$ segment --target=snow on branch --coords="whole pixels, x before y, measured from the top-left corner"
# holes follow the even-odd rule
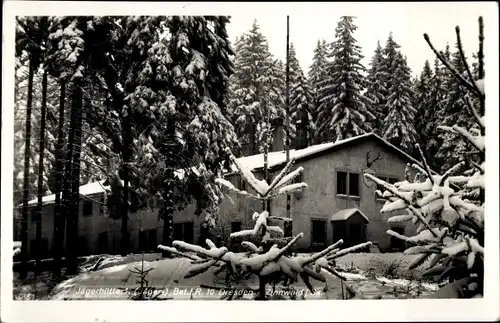
[[[231,153],[228,148],[228,153],[232,162],[234,163],[240,174],[249,185],[261,196],[265,196],[269,189],[269,185],[263,180],[261,181],[257,179],[251,171],[244,165]]]
[[[289,176],[291,174],[287,175],[293,165],[296,159],[292,158],[282,170],[274,179],[269,186],[269,188],[265,195],[268,195],[277,185],[279,188],[279,183],[281,183],[283,178],[286,177],[285,175]],[[290,180],[294,178],[295,176],[290,179]],[[302,167],[298,167],[300,168],[304,169]]]
[[[484,152],[485,150],[484,136],[479,136],[475,137],[471,135],[468,131],[461,127],[455,125],[455,126],[451,127],[443,126],[439,126],[438,129],[458,133],[468,141],[477,149],[481,152]]]

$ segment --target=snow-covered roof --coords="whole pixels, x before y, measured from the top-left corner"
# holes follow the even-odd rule
[[[341,221],[346,220],[356,213],[358,212],[367,222],[370,222],[366,215],[358,209],[356,208],[351,208],[347,209],[344,209],[337,212],[333,215],[332,216],[330,220],[333,221]]]
[[[368,133],[335,142],[331,142],[310,146],[304,149],[296,150],[294,149],[290,150],[290,159],[294,158],[297,160],[317,154],[333,148],[337,148],[349,143],[366,138],[372,137],[377,139],[387,146],[403,155],[408,159],[415,163],[420,164],[419,162],[406,153],[374,133]],[[264,153],[238,158],[239,161],[250,170],[262,169],[264,165]],[[272,152],[268,153],[268,167],[271,168],[286,163],[286,151],[280,151],[278,152]],[[232,169],[233,173],[237,171],[236,167],[233,164]]]
[[[79,187],[79,191],[80,195],[84,195],[84,196],[97,194],[106,192],[104,191],[110,188],[108,187],[110,186],[105,186],[102,184],[106,181],[102,180],[100,181],[92,182],[81,186]],[[50,204],[55,202],[55,194],[53,194],[42,197],[42,203],[43,205],[48,204]],[[29,201],[28,204],[29,205],[37,204],[38,200],[37,198],[36,198]],[[122,180],[122,184],[123,186],[123,182]]]

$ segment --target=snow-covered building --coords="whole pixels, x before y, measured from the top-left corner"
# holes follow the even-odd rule
[[[290,151],[290,158],[295,158],[295,165],[292,169],[302,166],[304,170],[296,182],[306,182],[309,188],[291,196],[290,216],[293,220],[291,226],[285,228],[285,233],[296,235],[301,232],[305,235],[296,245],[303,250],[317,249],[333,243],[342,238],[348,246],[371,240],[382,251],[400,250],[404,248],[399,240],[391,238],[386,232],[391,229],[402,234],[411,234],[414,227],[403,222],[391,225],[387,222],[388,218],[404,212],[379,213],[385,201],[376,197],[375,191],[378,189],[375,183],[365,179],[364,173],[373,174],[392,183],[405,180],[406,163],[420,163],[376,134],[370,133],[331,143],[327,143],[311,146],[304,149]],[[262,210],[261,201],[255,201],[232,194],[221,204],[219,216],[230,223],[231,232],[253,225],[250,220],[253,212]],[[270,180],[279,173],[286,164],[286,153],[282,151],[275,151],[268,154]],[[244,165],[262,178],[264,159],[263,154],[239,158]],[[286,196],[272,200],[270,207],[271,215],[286,217]],[[235,169],[233,173],[227,173],[225,179],[230,181],[236,188],[254,193],[251,188],[244,187],[245,183]]]
[[[316,249],[342,239],[349,245],[371,240],[383,252],[403,248],[399,241],[392,240],[386,233],[388,229],[409,235],[414,226],[402,223],[391,226],[387,223],[388,217],[402,213],[380,214],[384,201],[375,196],[376,184],[365,179],[363,174],[367,172],[392,182],[404,180],[406,163],[417,163],[413,158],[375,134],[369,133],[333,143],[325,143],[298,150],[290,150],[290,157],[296,160],[294,168],[301,166],[305,169],[296,181],[308,183],[308,189],[291,196],[290,216],[293,220],[292,225],[285,228],[285,234],[296,234],[303,232],[304,236],[297,245],[302,250]],[[79,216],[79,246],[81,254],[119,253],[121,220],[113,220],[105,215],[101,206],[106,189],[102,181],[80,186],[80,194],[86,196],[81,201]],[[155,251],[163,233],[163,221],[157,217],[157,210],[144,210],[130,215],[129,224],[131,252]],[[262,210],[262,203],[229,193],[220,206],[218,225],[228,232],[236,231],[253,226],[251,219],[253,212]],[[174,212],[174,239],[194,243],[201,242],[206,233],[203,225],[204,215],[195,215],[195,206],[188,206],[185,210]],[[46,258],[51,256],[54,216],[54,194],[43,198],[42,245],[38,247]],[[286,151],[273,151],[268,154],[269,173],[272,180],[286,164]],[[262,176],[264,160],[263,154],[238,158],[244,165],[255,173],[257,177]],[[34,218],[37,200],[29,201],[29,251],[35,240],[35,223]],[[286,197],[273,200],[270,205],[271,215],[286,216]],[[251,192],[250,188],[243,187],[245,183],[235,169],[226,173],[225,178],[236,187]]]

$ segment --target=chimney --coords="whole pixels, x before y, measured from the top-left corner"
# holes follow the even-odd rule
[[[285,149],[285,130],[283,124],[283,119],[278,117],[279,118],[276,118],[271,121],[272,135],[272,141],[271,146],[269,152],[284,151]]]

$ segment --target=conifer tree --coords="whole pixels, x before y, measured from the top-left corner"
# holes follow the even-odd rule
[[[446,98],[448,94],[445,85],[445,78],[444,80],[442,65],[437,57],[434,62],[434,71],[430,80],[429,85],[430,91],[428,101],[424,110],[419,112],[419,115],[421,112],[422,128],[417,127],[417,131],[420,135],[424,154],[428,161],[429,165],[434,169],[440,169],[442,162],[437,156],[438,149],[441,145],[441,139],[437,128],[440,124],[441,117],[440,113],[443,109]]]
[[[369,106],[369,110],[376,118],[372,127],[373,131],[378,134],[380,134],[383,125],[384,115],[384,110],[386,99],[387,90],[383,81],[385,76],[383,72],[382,64],[384,59],[383,55],[383,51],[379,41],[377,41],[377,46],[371,61],[369,71],[368,69],[366,96],[373,102]]]
[[[256,154],[262,151],[263,143],[261,142],[263,132],[268,126],[265,120],[272,120],[276,118],[284,118],[285,112],[283,101],[282,84],[281,86],[283,72],[281,64],[273,58],[269,50],[267,41],[264,35],[260,32],[260,27],[255,19],[250,31],[238,38],[235,47],[234,73],[230,80],[232,89],[228,104],[233,114],[233,119],[237,136],[242,146],[241,154]]]
[[[456,77],[448,72],[446,74],[445,85],[447,89],[447,96],[443,103],[442,109],[439,112],[442,120],[440,125],[445,126],[450,126],[457,125],[461,127],[469,128],[473,125],[470,121],[467,111],[464,96],[467,90]],[[448,169],[459,162],[468,155],[464,154],[468,149],[466,144],[459,135],[452,132],[440,132],[439,136],[441,144],[435,158],[442,159],[441,170]],[[466,69],[458,49],[458,44],[456,44],[456,50],[451,54],[449,54],[448,46],[444,56],[461,75],[466,76]]]
[[[476,123],[475,129],[466,129],[457,125],[451,127],[441,126],[440,130],[460,134],[477,157],[477,162],[470,162],[465,159],[440,174],[433,173],[419,145],[415,145],[421,156],[421,164],[408,165],[418,173],[418,177],[414,179],[407,176],[406,180],[395,184],[390,184],[369,174],[364,175],[384,187],[384,192],[377,191],[377,195],[387,200],[381,212],[391,212],[405,209],[409,214],[390,217],[389,223],[411,221],[417,226],[417,235],[405,236],[390,230],[386,233],[410,244],[405,253],[418,255],[409,267],[410,270],[425,265],[426,269],[422,275],[436,277],[439,282],[445,284],[432,296],[436,298],[470,298],[483,297],[484,290],[485,206],[485,125],[484,117],[478,113],[479,106],[484,106],[485,101],[484,82],[484,69],[482,54],[479,60],[478,78],[476,81],[469,68],[461,47],[459,27],[456,27],[457,40],[461,54],[462,62],[467,69],[464,77],[445,56],[444,52],[438,52],[432,44],[428,35],[424,33],[424,38],[438,58],[453,76],[458,79],[467,90],[464,98],[470,119]],[[483,53],[483,19],[479,17],[479,53]],[[412,171],[408,168],[407,175]]]
[[[400,50],[400,45],[394,40],[392,32],[389,35],[384,48],[383,47],[382,53],[383,57],[380,68],[380,76],[379,80],[382,94],[380,97],[379,103],[382,107],[382,115],[384,119],[388,116],[387,104],[388,98],[391,93],[390,88],[392,85],[392,80],[395,74],[396,70],[398,66],[398,54]]]
[[[413,105],[412,98],[413,94],[409,83],[411,76],[411,72],[406,63],[406,59],[399,52],[395,57],[393,65],[397,66],[393,75],[386,106],[388,113],[384,121],[384,126],[382,133],[385,139],[409,153],[413,152],[413,146],[417,139],[417,134],[415,130],[414,122],[416,111]]]
[[[430,105],[430,98],[432,89],[431,86],[431,81],[433,77],[432,71],[428,60],[426,60],[422,71],[420,75],[417,79],[414,88],[415,95],[414,96],[414,105],[417,112],[415,116],[415,128],[419,137],[419,142],[423,148],[428,139],[425,130],[428,122],[431,122],[426,118],[430,117],[427,110],[434,109]]]
[[[290,134],[292,146],[304,148],[312,143],[315,127],[311,113],[313,106],[313,95],[306,78],[301,68],[294,49],[293,44],[291,44],[289,57],[290,67]]]
[[[320,103],[319,84],[326,79],[327,71],[327,45],[325,40],[318,40],[315,48],[313,54],[313,62],[308,73],[308,78],[312,92],[314,101],[313,106],[311,113],[313,120],[316,120],[319,109]]]
[[[294,124],[295,134],[295,138],[293,146],[297,149],[302,149],[312,144],[315,140],[314,136],[316,128],[311,112],[313,109],[313,101],[314,99],[308,83],[304,75],[301,75],[292,89],[292,91],[290,102],[290,114],[291,123]]]
[[[353,36],[354,31],[358,28],[353,23],[354,16],[343,16],[336,28],[336,39],[331,45],[332,50],[331,54],[332,60],[328,65],[328,78],[321,83],[320,96],[320,109],[317,118],[318,135],[322,141],[335,141],[359,135],[372,130],[367,122],[373,121],[376,117],[368,111],[368,105],[373,103],[361,93],[367,82],[362,73],[366,69],[360,62],[363,57],[361,53],[361,48]]]

